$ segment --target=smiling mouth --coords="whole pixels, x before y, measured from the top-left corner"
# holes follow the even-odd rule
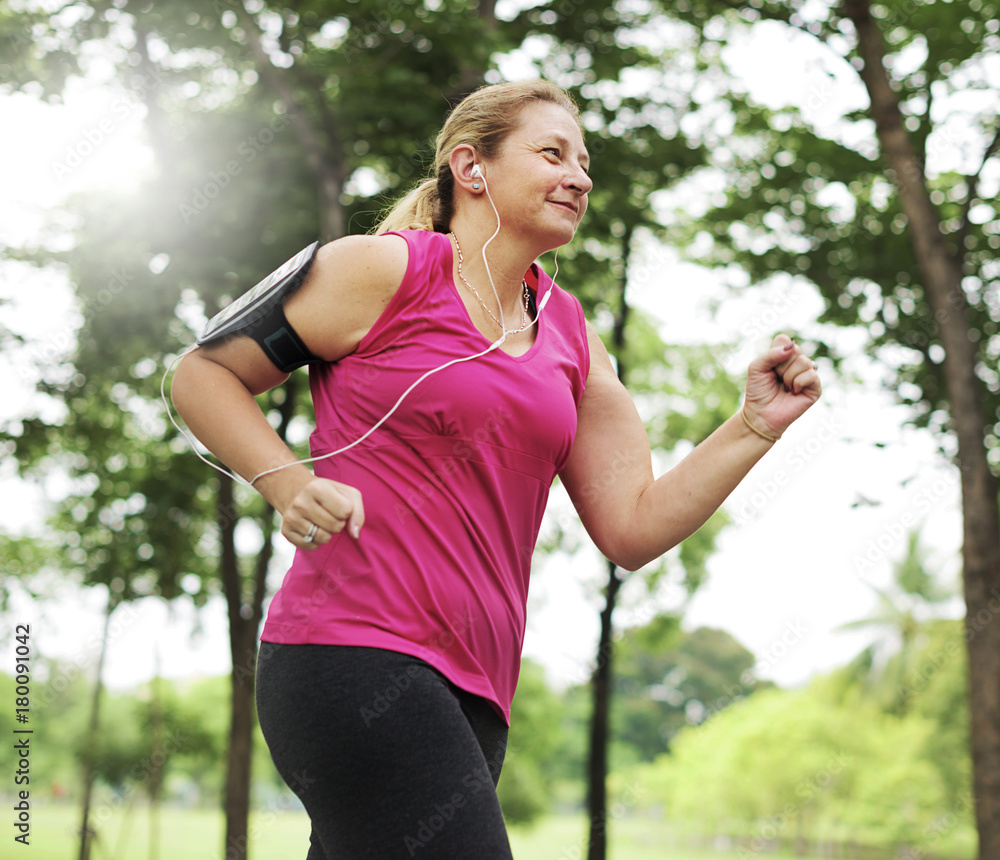
[[[569,203],[562,201],[548,201],[557,206],[565,209],[571,212],[576,216],[579,212],[579,208]]]

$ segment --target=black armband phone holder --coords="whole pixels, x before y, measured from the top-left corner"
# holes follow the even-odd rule
[[[227,336],[246,335],[256,341],[279,370],[286,372],[321,359],[312,354],[287,320],[283,308],[284,300],[302,285],[315,259],[319,246],[318,241],[306,247],[213,317],[197,340],[198,345],[207,345]]]

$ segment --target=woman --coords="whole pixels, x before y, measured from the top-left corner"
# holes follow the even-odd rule
[[[315,457],[337,451],[376,427],[360,444],[315,464],[315,476],[277,437],[252,398],[286,379],[253,340],[241,336],[184,357],[172,385],[175,404],[196,435],[237,473],[247,476],[282,516],[282,533],[299,550],[263,627],[257,682],[259,720],[278,769],[305,805],[313,823],[309,860],[363,857],[510,857],[510,851],[496,794],[521,651],[530,560],[551,482],[559,475],[594,542],[607,557],[630,571],[657,557],[697,530],[787,427],[820,396],[815,364],[784,335],[749,367],[745,407],[669,472],[654,481],[645,429],[598,336],[584,320],[579,303],[545,276],[533,261],[571,240],[587,208],[589,160],[576,107],[561,89],[537,81],[484,87],[456,106],[438,137],[434,176],[398,204],[374,236],[347,237],[322,247],[304,285],[285,302],[286,319],[316,360],[309,371],[317,423],[311,442]]]

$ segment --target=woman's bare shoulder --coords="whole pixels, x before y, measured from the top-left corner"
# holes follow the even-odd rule
[[[334,361],[352,352],[374,324],[395,295],[406,273],[409,255],[406,239],[395,235],[362,235],[345,237],[323,245],[304,284],[285,304],[286,317],[313,354],[327,361]]]

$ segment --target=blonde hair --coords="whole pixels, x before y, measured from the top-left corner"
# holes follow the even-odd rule
[[[454,178],[448,165],[452,150],[463,144],[472,146],[481,159],[496,158],[506,138],[518,127],[521,111],[533,101],[551,102],[565,109],[583,130],[578,107],[569,95],[559,87],[545,80],[531,80],[482,86],[466,97],[451,112],[436,139],[433,173],[394,205],[374,229],[375,233],[412,229],[419,229],[445,233],[449,231],[454,211]]]

